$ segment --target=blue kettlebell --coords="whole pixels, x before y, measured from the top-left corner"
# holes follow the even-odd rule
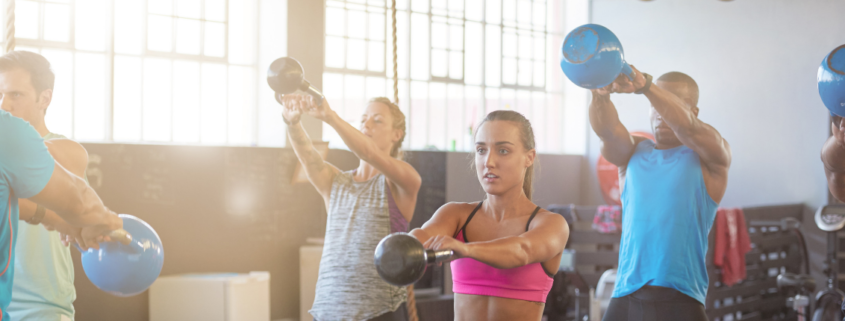
[[[162,269],[164,258],[164,252],[160,238],[152,227],[142,220],[132,215],[120,214],[119,216],[123,221],[123,230],[117,230],[110,235],[117,242],[108,242],[100,243],[100,250],[90,249],[82,251],[81,260],[86,275],[92,283],[100,289],[111,294],[124,297],[136,295],[146,290],[158,277]]]
[[[623,48],[617,37],[606,27],[596,24],[587,24],[579,27],[570,32],[564,40],[561,49],[560,66],[566,76],[574,83],[582,88],[595,89],[604,87],[612,83],[620,73],[624,74],[632,81],[634,74],[632,68],[625,62]]]
[[[817,76],[819,93],[823,102],[832,114],[845,117],[845,45],[841,45],[835,49],[828,55],[824,59],[819,67]]]

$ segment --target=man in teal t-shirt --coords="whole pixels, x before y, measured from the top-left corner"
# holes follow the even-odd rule
[[[30,224],[19,224],[16,235],[14,266],[15,270],[12,300],[7,311],[14,320],[74,320],[73,302],[76,297],[74,285],[74,270],[69,247],[62,245],[62,233],[78,238],[80,229],[70,225],[53,212],[21,197],[19,201],[19,218]],[[51,101],[54,75],[47,60],[38,54],[24,51],[14,51],[0,58],[0,88],[5,96],[2,109],[29,123],[45,141],[48,150],[59,164],[72,173],[83,178],[87,164],[87,153],[81,145],[49,131],[45,123],[45,115]]]

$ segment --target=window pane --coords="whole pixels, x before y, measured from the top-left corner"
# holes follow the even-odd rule
[[[176,52],[178,53],[196,55],[200,54],[200,21],[198,20],[178,18],[176,28],[177,33],[176,44]]]
[[[201,97],[200,92],[200,85],[201,81],[200,72],[200,62],[176,60],[173,65],[173,141],[183,143],[198,143],[200,140],[200,102]]]
[[[433,22],[431,25],[431,47],[434,48],[443,49],[447,48],[449,34],[448,31],[448,26],[444,23]]]
[[[518,0],[517,5],[517,19],[520,26],[529,27],[532,23],[532,12],[533,6],[530,0]]]
[[[528,35],[523,34],[518,36],[519,46],[519,50],[518,48],[520,58],[525,58],[529,59],[533,57],[533,53],[532,52],[534,48],[533,43],[533,39]]]
[[[19,38],[38,39],[39,29],[39,12],[38,3],[31,1],[23,1],[17,0],[15,6],[15,37]]]
[[[171,61],[157,58],[144,58],[143,95],[143,139],[147,141],[169,141],[171,137],[171,98],[172,92]]]
[[[349,39],[347,43],[348,46],[346,54],[347,55],[346,66],[350,69],[361,70],[365,70],[366,54],[366,44],[364,40]]]
[[[426,147],[428,130],[428,82],[412,81],[410,88],[410,114],[405,115],[411,119],[408,138],[410,148],[414,150],[420,150]]]
[[[328,7],[326,10],[326,31],[327,35],[345,36],[345,10],[340,8],[336,8]]]
[[[366,77],[366,91],[367,93],[365,98],[367,101],[375,97],[389,97],[390,100],[393,100],[393,95],[392,91],[388,94],[385,92],[387,79],[386,78],[380,77]]]
[[[450,0],[449,3],[449,15],[453,17],[463,17],[464,7],[464,1],[462,0]]]
[[[400,79],[408,79],[411,66],[409,61],[410,57],[410,48],[409,17],[408,13],[401,12],[397,12],[397,37],[398,73]]]
[[[487,21],[487,23],[497,24],[502,21],[502,0],[488,0],[484,2],[484,5],[487,9],[487,14],[484,18],[484,21]]]
[[[524,60],[519,60],[518,73],[518,82],[520,86],[531,86],[533,79],[532,73],[533,69],[533,65],[531,60],[526,60],[522,59]]]
[[[249,145],[254,142],[255,102],[256,75],[254,69],[250,67],[232,66],[229,68],[228,87],[228,116],[227,120],[228,134],[228,144]]]
[[[228,48],[229,62],[239,64],[251,64],[255,62],[256,43],[257,27],[254,22],[257,15],[255,4],[255,0],[241,0],[237,1],[229,1],[229,23]]]
[[[410,60],[411,74],[411,78],[417,80],[429,80],[429,52],[430,48],[428,40],[429,36],[429,20],[426,15],[414,13],[411,19],[411,39],[414,39],[411,43],[411,55]],[[414,1],[414,5],[420,1]]]
[[[431,59],[431,75],[435,77],[446,77],[448,72],[448,64],[449,62],[448,51],[440,49],[433,49]]]
[[[227,105],[227,69],[225,65],[218,64],[202,63],[201,100],[200,99],[201,136],[201,142],[204,144],[225,144],[227,135],[226,127]]]
[[[456,50],[458,51],[463,50],[463,26],[459,25],[450,25],[449,40],[450,44],[449,48],[452,50]]]
[[[173,5],[172,0],[148,0],[148,11],[149,13],[165,15],[172,15],[172,9]]]
[[[201,0],[176,0],[176,15],[180,17],[199,19],[200,17]]]
[[[545,73],[544,62],[540,62],[536,61],[534,62],[533,81],[533,86],[541,88],[545,86]]]
[[[412,0],[396,0],[396,4],[397,10],[407,10],[409,7],[409,2]]]
[[[499,26],[491,25],[487,25],[486,34],[486,64],[485,68],[486,82],[487,86],[499,86],[501,79],[501,65],[500,67],[501,57],[500,37],[501,29]]]
[[[326,45],[326,60],[325,62],[327,67],[343,68],[345,64],[345,56],[344,40],[343,38],[327,36],[325,41]]]
[[[225,57],[225,23],[205,22],[204,49],[204,55],[214,57]]]
[[[348,10],[347,12],[348,22],[347,27],[348,37],[353,38],[364,39],[367,35],[366,31],[367,17],[365,12],[354,10]]]
[[[502,83],[511,85],[516,84],[517,78],[516,80],[517,74],[517,64],[516,59],[512,58],[503,58],[502,63]]]
[[[533,18],[532,20],[536,31],[537,30],[545,30],[546,24],[546,4],[544,0],[535,0],[533,6]]]
[[[73,52],[65,50],[54,50],[46,49],[40,53],[48,60],[55,75],[55,79],[52,99],[49,107],[46,113],[45,120],[48,127],[51,131],[73,137],[73,106],[74,90],[73,86],[74,82],[74,67]],[[27,48],[18,47],[18,50],[26,50]]]
[[[368,69],[371,71],[375,71],[379,72],[384,71],[385,64],[384,59],[385,50],[383,42],[369,42],[368,54]]]
[[[502,56],[507,57],[517,57],[517,52],[518,46],[517,35],[510,30],[506,30],[504,34],[502,34]]]
[[[481,120],[489,113],[496,110],[500,110],[500,88],[491,88],[487,87],[485,91],[485,96],[486,104],[484,112],[480,116]],[[477,132],[477,126],[476,129]]]
[[[516,0],[502,0],[502,18],[503,22],[507,25],[513,25],[516,20],[516,16],[517,12]]]
[[[411,8],[414,12],[427,13],[429,9],[429,1],[427,0],[415,0],[411,1]]]
[[[136,141],[141,140],[141,118],[142,86],[141,59],[137,57],[119,56],[114,57],[114,91],[113,138],[117,141]]]
[[[114,49],[116,53],[135,54],[141,54],[143,42],[143,2],[139,1],[115,1],[114,34]]]
[[[344,110],[342,115],[343,119],[351,124],[356,128],[360,128],[361,118],[364,111],[365,103],[366,99],[365,94],[365,81],[364,77],[356,75],[345,75],[344,96]]]
[[[447,92],[445,105],[446,111],[446,119],[445,121],[447,137],[446,135],[447,150],[452,151],[462,150],[462,141],[464,134],[464,102],[463,98],[464,94],[464,86],[457,84],[449,84],[447,87]]]
[[[148,50],[168,52],[172,51],[172,18],[154,15],[150,15],[148,19],[148,31],[147,35],[148,39]]]
[[[470,151],[474,150],[474,143],[472,135],[478,124],[485,115],[484,98],[484,93],[482,87],[468,86],[465,89],[465,107],[464,112],[465,116],[462,129],[463,131],[463,151]]]
[[[70,38],[69,32],[70,20],[70,11],[68,5],[54,4],[45,4],[44,21],[44,39],[50,41],[68,42]]]
[[[105,70],[105,56],[101,54],[76,53],[75,60],[75,70],[80,71],[75,73],[74,90],[74,138],[82,140],[101,140],[105,138],[105,82],[106,75]]]
[[[205,19],[208,20],[224,22],[225,20],[226,9],[225,6],[225,0],[205,0]]]
[[[484,0],[466,0],[466,11],[465,13],[466,19],[474,21],[481,21],[483,18]]]
[[[465,54],[466,74],[464,78],[466,84],[475,85],[480,85],[483,80],[483,61],[484,49],[482,43],[483,36],[482,31],[482,25],[479,23],[467,22],[466,29],[466,49]]]
[[[535,38],[533,39],[534,49],[533,48],[534,59],[537,60],[541,61],[545,59],[546,51],[545,42],[546,44],[546,39],[540,35],[535,35]]]
[[[548,145],[548,138],[546,134],[547,123],[546,116],[547,115],[545,98],[546,94],[542,92],[533,92],[531,98],[531,113],[532,117],[530,120],[536,141],[536,147],[539,152],[548,153],[550,149]]]
[[[378,13],[369,13],[369,26],[368,24],[369,31],[369,40],[385,40],[385,31],[386,15]]]
[[[449,70],[449,77],[453,79],[462,79],[463,75],[463,54],[459,51],[450,51]]]
[[[106,0],[76,0],[75,21],[75,37],[74,41],[77,49],[100,51],[105,50],[105,32],[108,28],[106,19],[108,16]]]
[[[428,119],[426,129],[428,133],[428,137],[426,147],[429,148],[433,147],[439,150],[446,150],[447,143],[446,138],[446,126],[447,122],[446,107],[446,84],[437,82],[433,82],[429,84],[429,94]]]

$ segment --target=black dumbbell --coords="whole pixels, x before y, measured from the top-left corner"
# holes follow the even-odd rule
[[[302,66],[296,59],[289,57],[283,57],[275,60],[269,67],[267,73],[267,80],[268,84],[275,92],[275,97],[278,103],[282,103],[281,99],[283,95],[292,93],[298,90],[305,92],[314,97],[318,105],[322,104],[323,94],[311,85],[304,77],[304,71]]]
[[[376,248],[374,259],[376,268],[379,275],[382,279],[391,284],[398,286],[406,286],[414,283],[420,279],[424,274],[428,265],[431,264],[450,260],[454,254],[452,250],[445,250],[437,251],[425,249],[420,241],[406,233],[394,233],[382,239]]]

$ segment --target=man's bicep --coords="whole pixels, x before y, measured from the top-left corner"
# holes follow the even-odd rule
[[[88,165],[88,154],[84,147],[79,143],[69,139],[53,139],[45,141],[45,143],[50,153],[60,165],[72,173],[83,178]]]

